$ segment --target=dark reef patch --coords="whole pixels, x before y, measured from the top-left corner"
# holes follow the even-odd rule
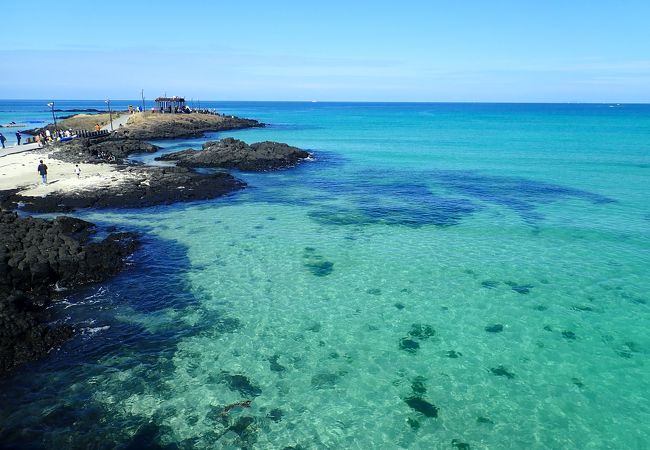
[[[277,408],[275,408],[270,411],[267,415],[268,418],[275,422],[278,422],[282,420],[284,414],[282,410]]]
[[[323,277],[331,274],[333,270],[334,263],[330,261],[325,260],[323,256],[315,253],[315,249],[311,247],[306,247],[303,254],[303,264],[312,274],[316,276]]]
[[[623,346],[616,351],[617,355],[623,358],[628,359],[632,358],[633,354],[639,352],[640,350],[637,344],[631,341],[628,341],[623,344]]]
[[[542,215],[535,211],[535,207],[558,201],[575,199],[582,200],[595,204],[603,204],[615,202],[613,200],[604,196],[581,190],[559,185],[522,178],[490,175],[483,175],[479,173],[470,171],[440,171],[433,174],[433,179],[447,189],[475,200],[505,207],[514,211],[528,222],[535,222],[544,219]]]
[[[414,353],[420,348],[420,344],[416,341],[411,339],[406,338],[402,338],[399,342],[399,348],[410,353]]]
[[[403,401],[412,409],[422,414],[427,417],[435,418],[438,417],[438,408],[434,405],[420,397],[409,397]]]
[[[342,376],[345,375],[345,371],[339,371],[337,372],[322,372],[317,374],[312,377],[311,381],[311,385],[316,389],[329,389],[334,388],[339,381]]]
[[[573,331],[567,330],[561,332],[562,336],[563,337],[568,340],[576,340],[577,336],[576,335]]]
[[[446,352],[445,356],[446,356],[449,358],[456,359],[462,356],[462,353],[458,352],[454,350],[450,350]]]
[[[470,444],[461,441],[457,439],[452,439],[451,443],[452,447],[453,447],[459,450],[470,450]]]
[[[262,394],[262,390],[253,384],[247,376],[240,374],[231,374],[227,372],[223,372],[217,377],[217,381],[224,383],[232,390],[238,392],[245,397],[255,397]]]
[[[511,379],[515,378],[515,374],[511,372],[502,365],[499,366],[495,368],[491,368],[490,371],[493,375],[498,376],[505,377],[509,379]]]
[[[427,393],[427,389],[425,385],[426,380],[424,377],[418,376],[416,377],[415,377],[411,383],[411,389],[414,395],[418,396],[422,396]]]
[[[275,354],[269,358],[270,366],[270,370],[276,372],[282,372],[287,370],[286,367],[285,367],[278,362],[279,358],[279,354]]]
[[[505,285],[506,284],[511,287],[512,290],[520,294],[529,294],[531,289],[535,286],[529,284],[523,285],[517,283],[512,281],[505,281]]]
[[[420,427],[420,423],[418,420],[411,418],[407,418],[407,423],[411,429],[416,430],[418,430]]]
[[[581,379],[577,378],[578,377],[575,377],[571,378],[572,383],[579,388],[583,388],[584,386],[584,384]]]
[[[493,324],[495,325],[490,325],[485,327],[485,331],[487,332],[494,333],[498,333],[503,331],[503,325],[499,324]]]
[[[484,288],[489,289],[494,289],[498,287],[500,283],[498,281],[490,280],[486,280],[481,282],[481,286]]]
[[[412,325],[411,329],[408,334],[413,338],[421,340],[425,340],[431,337],[435,336],[436,333],[432,326],[425,324],[417,323]]]

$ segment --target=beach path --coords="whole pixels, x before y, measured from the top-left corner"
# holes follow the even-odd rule
[[[18,145],[11,146],[4,149],[0,149],[0,157],[1,157],[13,154],[20,153],[37,149],[38,149],[42,146],[38,143],[29,143],[31,144],[26,144],[18,146]]]
[[[121,115],[112,121],[113,123],[113,130],[116,130],[120,128],[120,126],[125,126],[128,121],[128,120],[133,116],[127,113]],[[111,131],[111,126],[110,121],[109,123],[101,127],[101,130],[104,130]]]

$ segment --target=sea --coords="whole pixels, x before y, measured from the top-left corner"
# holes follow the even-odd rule
[[[112,226],[141,233],[143,242],[119,276],[66,294],[46,311],[50,322],[73,324],[78,331],[73,339],[38,362],[25,365],[0,382],[0,446],[13,448],[92,449],[132,448],[203,449],[648,449],[650,443],[650,104],[548,104],[200,102],[203,107],[265,122],[266,128],[206,134],[203,138],[153,142],[163,148],[155,155],[135,155],[132,159],[151,164],[160,153],[200,147],[205,141],[231,137],[251,143],[270,139],[307,149],[314,157],[294,168],[272,172],[232,174],[249,184],[245,190],[214,200],[132,210],[90,210],[74,214],[105,229]],[[0,101],[0,123],[21,122],[29,128],[52,120],[47,101]],[[105,101],[55,101],[55,109],[106,108]],[[141,103],[111,101],[113,110]],[[2,128],[10,146],[14,128]]]

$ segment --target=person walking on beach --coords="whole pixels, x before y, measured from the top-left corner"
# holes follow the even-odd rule
[[[77,176],[77,178],[80,178],[81,169],[80,168],[77,163],[76,165],[75,163],[75,167],[74,171]]]
[[[43,184],[47,184],[47,167],[43,162],[43,160],[40,160],[40,163],[37,169],[38,173],[41,175]]]
[[[1,132],[0,135],[0,141],[3,149],[5,148],[5,144],[6,138]]]
[[[99,123],[96,123],[95,127],[95,131],[98,132],[101,130],[101,125],[100,127]]]
[[[20,132],[21,131],[17,131],[16,133],[17,143],[18,147],[21,143],[21,140],[22,136]]]

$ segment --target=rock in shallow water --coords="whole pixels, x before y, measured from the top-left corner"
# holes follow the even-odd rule
[[[231,374],[227,372],[222,372],[220,378],[224,382],[226,383],[231,390],[236,391],[246,397],[254,397],[258,396],[262,394],[262,390],[258,387],[252,384],[250,380],[247,376],[239,374]]]
[[[432,417],[434,418],[438,416],[438,408],[434,405],[425,400],[420,397],[410,397],[404,400],[407,405],[416,411],[420,412],[422,414],[427,417]]]
[[[261,171],[291,167],[295,165],[302,160],[310,156],[308,152],[286,144],[268,141],[256,143],[249,145],[240,140],[229,138],[218,141],[210,141],[204,144],[202,150],[198,151],[190,149],[165,155],[155,159],[165,161],[175,161],[179,166],[196,168],[203,167],[232,168],[247,171]]]
[[[511,372],[503,366],[501,365],[495,368],[491,368],[490,371],[493,375],[498,376],[507,377],[505,378],[511,379],[515,378],[515,374]]]

